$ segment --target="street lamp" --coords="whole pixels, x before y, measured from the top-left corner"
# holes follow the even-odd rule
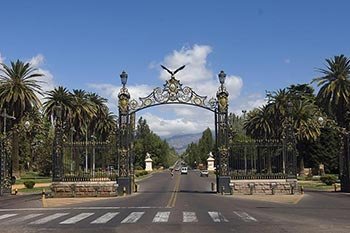
[[[122,86],[123,84],[123,87],[124,89],[127,82],[128,75],[124,70],[120,75]]]
[[[96,137],[93,135],[91,135],[93,150],[93,156],[92,161],[93,159],[92,164],[92,172],[94,178],[95,172],[95,143]]]
[[[221,71],[218,75],[220,84],[223,85],[224,85],[226,77],[226,73],[225,75],[224,71]]]
[[[34,159],[32,157],[31,139],[30,131],[31,123],[29,121],[25,121],[24,125],[26,133],[27,133],[27,136],[29,133],[29,153],[30,159]],[[29,170],[29,163],[27,160],[27,164]]]

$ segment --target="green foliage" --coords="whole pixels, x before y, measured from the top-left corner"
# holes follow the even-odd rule
[[[154,167],[158,167],[162,166],[166,168],[170,166],[175,162],[177,157],[176,153],[168,144],[165,140],[163,140],[157,135],[150,130],[146,120],[141,117],[138,121],[136,135],[136,139],[134,143],[135,157],[135,166],[144,167],[145,165],[144,161],[147,153],[151,154],[151,159],[152,157]]]
[[[193,167],[197,167],[200,163],[205,164],[206,164],[209,152],[212,152],[214,148],[214,142],[212,134],[210,129],[208,127],[204,132],[203,130],[202,136],[199,140],[198,143],[191,143],[187,148],[184,154],[188,156],[184,158],[186,162],[186,163]]]
[[[142,170],[144,171],[136,171],[135,176],[138,177],[148,175],[149,173],[150,172],[146,171]]]
[[[34,181],[30,180],[28,181],[23,182],[23,184],[24,184],[26,188],[31,189],[34,187],[35,183]]]
[[[322,176],[320,179],[320,181],[326,184],[327,185],[331,185],[335,183],[336,183],[337,179],[337,177],[333,175],[324,175],[326,176]]]
[[[350,119],[346,119],[346,112],[350,110],[350,59],[342,54],[338,56],[334,56],[334,58],[326,59],[326,69],[318,69],[318,71],[324,75],[324,76],[313,79],[313,82],[317,82],[317,85],[321,87],[317,95],[317,101],[319,105],[327,114],[330,117],[337,121],[338,125],[342,127],[346,127],[349,123]]]

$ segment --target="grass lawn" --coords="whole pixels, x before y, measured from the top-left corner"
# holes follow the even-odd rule
[[[20,189],[17,191],[20,193],[40,193],[44,190],[42,189],[45,189],[45,192],[51,191],[50,190],[49,186],[44,186],[46,187],[34,187],[31,189],[26,188]]]
[[[303,186],[304,189],[309,189],[323,191],[334,191],[334,185],[327,185],[319,181],[298,181],[299,186]],[[337,185],[337,190],[341,189],[340,188],[340,186],[338,183]]]
[[[33,181],[36,183],[50,183],[52,182],[52,178],[51,177],[39,176],[38,173],[34,172],[28,172],[20,175],[22,176],[18,179],[17,179],[15,184],[22,184],[26,181],[32,180]]]

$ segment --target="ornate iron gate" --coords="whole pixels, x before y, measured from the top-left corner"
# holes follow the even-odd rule
[[[10,152],[10,145],[6,136],[2,135],[1,137],[0,135],[0,196],[11,193],[12,183],[12,166]]]
[[[56,115],[57,116],[55,124],[55,134],[52,158],[53,162],[52,167],[53,174],[52,175],[54,182],[61,182],[98,181],[115,181],[117,176],[116,165],[117,163],[115,153],[116,155],[116,145],[113,145],[110,141],[103,142],[92,140],[93,141],[73,142],[74,141],[68,142],[64,140],[63,123],[61,117],[60,108],[58,108]]]
[[[206,109],[214,113],[216,137],[216,145],[217,149],[215,153],[215,158],[218,165],[217,182],[218,192],[221,187],[229,191],[229,186],[230,180],[228,162],[229,155],[227,134],[228,135],[228,93],[224,85],[226,75],[222,70],[219,75],[220,86],[215,97],[208,100],[206,96],[199,95],[187,86],[183,87],[181,82],[175,78],[175,74],[186,66],[183,66],[174,71],[171,71],[165,67],[161,66],[170,74],[170,79],[168,79],[162,87],[157,87],[146,97],[139,98],[139,101],[134,99],[130,101],[130,95],[126,86],[128,76],[126,72],[122,72],[121,76],[122,87],[118,95],[119,99],[119,120],[117,129],[118,145],[118,164],[119,168],[118,185],[118,192],[121,193],[125,190],[130,194],[133,186],[133,167],[134,159],[133,144],[135,125],[135,113],[143,109],[159,105],[170,104],[181,104],[190,105]]]

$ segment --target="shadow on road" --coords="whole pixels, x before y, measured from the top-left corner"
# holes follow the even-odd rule
[[[212,191],[204,191],[190,190],[181,190],[178,192],[185,193],[193,193],[208,194],[216,194],[216,192]]]

